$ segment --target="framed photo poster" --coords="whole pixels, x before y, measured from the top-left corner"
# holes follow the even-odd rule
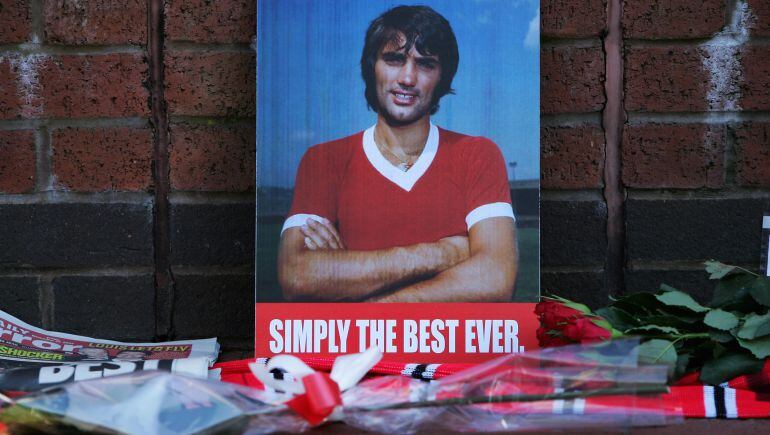
[[[536,346],[534,305],[539,295],[539,6],[537,1],[487,0],[427,0],[413,6],[390,0],[259,0],[257,27],[257,236],[255,334],[257,357],[281,353],[323,356],[362,351],[376,344],[392,361],[474,362]]]

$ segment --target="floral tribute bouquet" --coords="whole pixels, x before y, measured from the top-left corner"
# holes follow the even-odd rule
[[[545,297],[535,308],[541,323],[537,333],[540,346],[547,347],[576,343],[593,343],[633,336],[639,337],[642,343],[639,349],[641,361],[672,366],[671,379],[691,383],[697,379],[706,384],[718,385],[742,375],[760,374],[770,353],[770,278],[761,276],[740,267],[726,265],[715,261],[709,261],[705,263],[710,279],[717,280],[713,298],[707,306],[701,305],[689,295],[664,284],[657,293],[636,293],[617,299],[608,306],[592,311],[587,306],[556,296]]]
[[[356,429],[389,433],[413,433],[419,431],[507,431],[552,429],[625,428],[647,425],[661,425],[681,421],[681,408],[663,396],[668,368],[663,365],[640,365],[637,340],[618,340],[592,345],[574,345],[504,356],[486,363],[472,366],[430,382],[399,375],[362,378],[381,357],[376,347],[363,353],[338,357],[330,373],[314,370],[294,356],[280,355],[263,364],[250,363],[256,379],[250,387],[159,372],[144,372],[72,383],[18,398],[0,414],[11,427],[61,428],[109,432],[174,434],[220,431],[244,433],[301,432],[330,421],[341,421]]]

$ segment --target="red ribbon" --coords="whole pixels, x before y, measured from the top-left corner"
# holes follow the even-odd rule
[[[341,392],[337,383],[331,379],[328,374],[321,372],[316,372],[306,376],[301,379],[305,389],[305,393],[296,396],[286,403],[287,406],[301,416],[313,426],[320,424],[333,412],[336,407],[342,404]]]

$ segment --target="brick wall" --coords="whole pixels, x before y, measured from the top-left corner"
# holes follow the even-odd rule
[[[610,295],[656,290],[662,281],[690,292],[701,300],[708,300],[713,286],[707,282],[701,262],[713,258],[757,270],[760,256],[761,214],[770,210],[770,9],[765,1],[753,0],[656,1],[580,0],[564,1],[542,0],[542,20],[542,288],[576,298],[595,305],[604,303]],[[617,135],[612,136],[611,104],[621,107]],[[612,96],[606,85],[616,80],[622,92]],[[622,56],[617,61],[608,58],[613,49],[619,49]],[[612,205],[613,192],[621,194],[620,206]],[[619,251],[611,249],[614,242],[623,248]],[[621,232],[608,231],[612,224]]]
[[[249,44],[254,33],[254,1],[86,1],[0,0],[0,306],[30,323],[57,330],[131,340],[219,336],[231,350],[250,347],[254,214],[254,56]],[[649,1],[591,0],[541,1],[542,288],[596,305],[606,302],[609,295],[656,289],[661,282],[679,286],[703,300],[711,289],[700,270],[703,259],[714,258],[756,269],[759,256],[759,215],[770,207],[770,10],[762,0]]]
[[[0,0],[0,307],[30,323],[51,329],[123,340],[177,339],[218,336],[228,349],[251,349],[253,333],[255,58],[250,44],[254,35],[255,1],[218,2],[181,0],[141,1]]]

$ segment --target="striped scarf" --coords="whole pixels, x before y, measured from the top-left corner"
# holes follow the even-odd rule
[[[656,408],[661,400],[666,404],[665,409],[675,410],[681,408],[683,417],[696,418],[767,418],[770,414],[770,361],[759,374],[741,376],[719,386],[702,385],[698,380],[698,373],[689,374],[670,387],[669,393],[654,397],[619,396],[605,397],[592,397],[583,399],[550,401],[548,412],[555,414],[588,414],[601,411],[609,406],[617,407],[626,404],[637,408],[644,407],[646,401],[655,401]],[[437,380],[472,366],[472,364],[432,364],[402,363],[381,361],[368,373],[372,375],[400,375],[425,381]],[[251,375],[247,364],[253,360],[240,360],[218,363],[213,367],[222,369],[220,378],[224,381],[259,388],[263,388],[261,383]],[[335,358],[303,357],[303,361],[315,370],[330,371]],[[257,363],[265,365],[270,358],[256,358]],[[512,411],[519,405],[511,403],[503,405]],[[275,370],[274,376],[281,378],[285,375]]]

